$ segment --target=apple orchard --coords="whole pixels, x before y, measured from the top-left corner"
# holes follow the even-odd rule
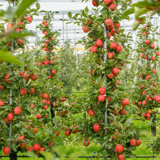
[[[93,0],[88,2],[92,4],[92,14],[89,10],[88,7],[73,15],[71,10],[68,14],[69,19],[66,24],[73,23],[81,28],[86,35],[78,42],[85,47],[85,53],[78,62],[69,41],[62,46],[60,45],[59,34],[57,31],[53,31],[54,12],[41,10],[39,3],[36,3],[35,8],[30,7],[36,0],[27,2],[15,0],[8,0],[10,7],[8,10],[1,10],[1,15],[3,23],[0,27],[1,34],[0,35],[0,103],[0,148],[2,156],[9,156],[11,160],[20,155],[25,155],[38,158],[45,157],[49,154],[55,157],[62,157],[56,149],[63,147],[67,149],[73,145],[80,147],[84,150],[90,147],[95,148],[87,155],[96,158],[104,157],[104,159],[121,160],[138,157],[137,153],[142,152],[144,146],[148,145],[150,155],[160,153],[160,137],[151,135],[147,138],[140,132],[141,126],[137,125],[136,120],[137,118],[140,125],[144,123],[151,126],[152,134],[157,134],[153,131],[159,123],[156,119],[160,102],[159,63],[159,51],[158,40],[156,37],[158,28],[154,26],[149,15],[147,15],[146,20],[137,28],[136,41],[136,47],[133,47],[132,42],[134,38],[130,33],[126,34],[124,26],[121,25],[124,11],[128,9],[127,7],[132,5],[132,2],[127,0]],[[36,36],[26,28],[33,23],[35,17],[40,15],[43,12],[43,21],[36,26],[43,35],[37,42],[38,46],[35,50],[29,51],[25,50],[26,45],[29,43],[28,36]],[[75,94],[76,91],[84,93],[82,94]],[[25,51],[22,53],[18,52],[20,49]],[[4,58],[7,53],[10,58]],[[67,142],[72,145],[67,147]],[[69,83],[72,78],[74,82]],[[152,136],[151,141],[147,141]]]

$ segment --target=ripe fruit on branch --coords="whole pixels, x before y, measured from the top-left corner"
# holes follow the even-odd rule
[[[43,33],[46,37],[48,35],[47,31],[44,31]]]
[[[120,28],[120,23],[114,23],[114,27],[119,28]]]
[[[111,0],[105,0],[102,2],[106,5],[109,5],[111,2]]]
[[[156,56],[159,56],[160,54],[159,52],[156,52]]]
[[[9,113],[7,114],[7,118],[9,121],[13,121],[14,117],[13,113]]]
[[[54,61],[50,61],[50,64],[54,64]]]
[[[151,46],[152,50],[153,49],[155,48],[155,44],[152,43]]]
[[[116,82],[117,82],[116,85],[117,85],[121,84],[120,83],[117,79]]]
[[[147,101],[143,100],[142,103],[142,105],[146,105],[147,103]]]
[[[142,35],[145,36],[146,34],[146,32],[143,32]]]
[[[44,147],[40,147],[42,148],[39,150],[43,152],[45,149]]]
[[[119,154],[118,156],[118,160],[126,160],[123,158],[123,154]]]
[[[83,141],[83,145],[86,146],[88,146],[90,144],[90,140],[88,139],[84,139]]]
[[[127,99],[123,99],[122,101],[122,105],[125,105],[123,106],[128,105],[129,105],[130,101]]]
[[[39,115],[34,116],[38,119],[39,119]]]
[[[23,134],[22,136],[18,135],[18,141],[21,141],[25,139],[25,136]]]
[[[30,107],[33,108],[34,108],[34,104],[31,104]]]
[[[34,151],[34,147],[32,146],[31,146],[28,148],[28,152],[32,151],[33,149]]]
[[[32,80],[35,81],[38,79],[37,75],[34,73],[31,77]]]
[[[32,18],[30,17],[25,18],[29,21],[28,22],[32,23]]]
[[[15,30],[16,32],[20,32],[22,30],[20,28],[16,28]]]
[[[48,100],[50,97],[48,93],[44,93],[43,96],[44,99]]]
[[[13,24],[12,23],[8,23],[7,26],[7,31],[11,29],[13,26]]]
[[[119,69],[116,67],[115,66],[112,70],[112,73],[116,75],[119,73]]]
[[[9,82],[13,80],[14,79],[8,79],[10,75],[11,74],[7,74],[4,78],[6,82]]]
[[[50,39],[55,40],[55,38],[53,37]]]
[[[127,111],[123,109],[121,109],[119,113],[121,114],[119,115],[127,115]]]
[[[109,74],[105,75],[110,79],[114,78],[114,74],[112,72],[108,75]]]
[[[114,53],[110,52],[107,54],[107,58],[109,59],[113,59],[114,55]]]
[[[93,7],[94,6],[98,6],[99,0],[92,0]]]
[[[50,40],[48,39],[47,38],[46,43],[50,43]]]
[[[23,46],[24,44],[24,43],[19,37],[18,42],[18,44],[19,46]]]
[[[113,133],[119,135],[118,132]],[[113,136],[113,139],[117,138],[115,137],[117,136]]]
[[[136,141],[136,146],[140,146],[141,144],[141,140],[139,139],[137,140]]]
[[[122,46],[120,45],[118,45],[116,49],[117,52],[119,52],[123,50]]]
[[[151,71],[154,73],[156,73],[156,70]]]
[[[109,27],[113,25],[113,21],[110,19],[108,17],[105,21],[105,25]]]
[[[47,104],[46,106],[45,104],[44,109],[47,110],[48,108]]]
[[[71,132],[71,130],[66,130],[65,133],[66,136],[70,136]]]
[[[51,73],[50,75],[49,73],[48,79],[51,79],[52,77]]]
[[[147,45],[151,42],[149,40],[145,40],[146,45]]]
[[[20,148],[23,149],[27,149],[27,143],[20,143]]]
[[[142,104],[139,100],[138,105],[140,106]]]
[[[45,46],[44,51],[48,51],[48,50]]]
[[[83,25],[83,27],[82,28],[85,33],[87,33],[89,30],[89,26],[87,25]]]
[[[21,88],[20,90],[21,94],[20,92],[21,95],[26,95],[27,93],[27,89],[25,88]]]
[[[57,136],[59,136],[60,132],[61,131],[56,131],[53,133]]]
[[[14,112],[14,114],[20,115],[21,111],[21,108],[19,107],[15,107]]]
[[[145,79],[148,80],[150,77],[150,75],[147,75]]]
[[[107,29],[111,31],[112,29],[113,31],[114,27],[112,24],[111,26],[107,26]]]
[[[44,26],[48,28],[48,23],[43,24],[46,25]]]
[[[2,101],[0,101],[0,106],[4,105],[6,104]]]
[[[93,70],[92,68],[89,72],[90,75],[92,75]]]
[[[115,3],[112,3],[109,8],[111,9],[109,10],[115,11],[117,7]]]
[[[111,42],[110,45],[111,50],[112,49],[116,49],[117,48],[117,44],[115,42]]]
[[[100,131],[100,127],[99,124],[94,124],[93,127],[94,132],[99,132]]]
[[[103,45],[103,41],[101,39],[97,39],[96,44],[99,48],[100,47]]]
[[[102,95],[106,93],[106,89],[103,87],[102,86],[99,90],[99,93]]]
[[[145,95],[147,93],[144,91],[143,90],[142,95]]]
[[[122,153],[124,149],[124,147],[122,145],[118,144],[116,146],[116,151],[120,153]]]
[[[3,153],[6,155],[10,154],[11,151],[9,147],[4,147],[3,149]]]
[[[93,53],[97,53],[97,48],[99,47],[95,46],[92,46],[91,51]]]
[[[32,94],[36,93],[35,92],[35,89],[33,88],[32,87],[29,93]]]
[[[34,128],[33,133],[37,133],[38,131],[38,129],[36,128]]]
[[[107,34],[108,39],[112,38],[111,37],[111,33],[109,31]]]
[[[130,146],[136,146],[136,139],[131,139],[130,142]]]
[[[150,113],[146,113],[145,115],[146,117],[150,117],[151,116]]]
[[[56,70],[52,70],[52,74],[56,74]]]
[[[33,148],[35,151],[39,151],[41,147],[39,144],[34,144]]]
[[[95,112],[91,109],[86,112],[90,115],[88,116],[94,117],[95,116]]]
[[[4,120],[6,123],[6,124],[10,124],[11,120],[10,122],[6,117]]]
[[[105,100],[105,96],[103,95],[99,95],[98,98],[99,103],[100,102],[104,102]]]

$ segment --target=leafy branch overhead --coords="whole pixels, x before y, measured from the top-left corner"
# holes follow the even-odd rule
[[[4,26],[3,22],[0,27],[0,42],[5,39],[8,38],[12,38],[14,39],[16,37],[20,38],[28,36],[34,36],[36,35],[31,32],[25,31],[19,32],[15,31],[21,20],[21,18],[25,15],[29,15],[32,11],[32,15],[38,15],[38,10],[40,9],[40,5],[38,2],[36,5],[36,9],[30,9],[30,6],[38,0],[23,0],[23,2],[22,0],[17,8],[17,6],[13,6],[12,8],[11,4],[7,9],[6,11],[1,9],[0,12],[0,19],[4,21],[4,22],[8,22],[11,23],[14,18],[16,20],[13,26],[12,26],[6,31],[4,27]],[[15,64],[22,65],[22,63],[15,57],[11,55],[12,54],[6,51],[4,54],[4,51],[0,50],[0,60]]]
[[[140,24],[144,24],[145,22],[146,16],[143,15],[148,14],[150,16],[152,16],[156,14],[156,12],[159,16],[160,14],[159,2],[157,1],[158,2],[154,1],[140,1],[136,3],[135,3],[130,7],[132,8],[130,8],[123,13],[122,18],[123,19],[129,19],[129,15],[134,14],[135,16],[135,20],[132,26],[133,31],[134,30],[138,29],[137,28]]]

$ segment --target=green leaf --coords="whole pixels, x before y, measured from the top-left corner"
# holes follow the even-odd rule
[[[23,17],[23,15],[28,7],[29,7],[38,0],[22,0],[24,1],[20,1],[22,2],[20,3],[18,8],[15,14],[16,14],[17,18],[20,18],[22,15]]]
[[[5,12],[4,10],[0,10],[0,17],[4,16]]]
[[[33,157],[37,159],[38,158],[37,154],[32,151],[30,151],[29,153],[28,151],[28,156],[31,157]]]
[[[88,15],[89,10],[87,6],[85,9],[86,14],[87,13]]]
[[[16,7],[12,7],[10,5],[5,13],[4,17],[9,21],[11,21],[12,20],[17,8]]]
[[[68,22],[65,24],[69,24],[73,22]]]
[[[53,148],[53,149],[62,159],[63,160],[65,159],[65,154],[58,148]]]
[[[135,18],[138,19],[140,15],[141,16],[143,14],[147,13],[149,10],[144,8],[136,8],[135,11]]]
[[[80,156],[84,154],[84,152],[82,151],[77,151],[79,152],[72,153],[68,159],[69,160],[75,160]]]
[[[138,2],[132,5],[132,7],[144,8],[145,7],[156,7],[157,5],[155,2],[149,3],[146,1],[141,1],[139,2]]]
[[[142,17],[139,19],[135,20],[132,26],[132,29],[135,31],[141,23],[144,23],[146,17]]]
[[[122,15],[122,19],[124,19],[129,15],[134,13],[135,9],[133,7],[125,11]]]
[[[36,3],[36,6],[39,11],[40,8],[40,4],[38,3]]]
[[[46,160],[54,160],[54,158],[52,154],[48,152],[44,151],[43,152],[39,152],[45,157]]]
[[[72,13],[70,12],[68,12],[68,16],[71,20],[72,18]]]
[[[7,35],[6,37],[11,38],[20,37],[18,38],[22,37],[31,36],[35,36],[35,34],[33,32],[29,31],[23,31],[22,33],[18,32],[14,31],[16,32],[12,32],[12,33]]]
[[[22,63],[14,56],[10,53],[6,51],[0,50],[0,60],[3,61],[11,63],[18,65],[22,65]]]

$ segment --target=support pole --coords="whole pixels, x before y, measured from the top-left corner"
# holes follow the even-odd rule
[[[107,104],[105,101],[105,127],[107,127]],[[107,40],[105,40],[104,43],[104,52],[107,52]],[[107,38],[107,33],[105,23],[104,26],[104,38]],[[107,54],[108,53],[104,54],[104,63],[106,63],[107,58]],[[107,81],[106,79],[105,87],[106,89]],[[106,75],[104,75],[104,80],[106,77]],[[107,133],[107,129],[106,128],[105,133]],[[104,146],[107,147],[107,146],[108,145]]]
[[[51,121],[53,125],[54,128],[55,125],[53,121],[54,116],[55,118],[55,113],[52,109],[53,106],[51,105],[53,105],[52,100],[52,98],[50,98],[50,103],[51,101],[50,108],[51,117]],[[48,24],[49,22],[49,11],[47,11],[47,17],[46,20]],[[50,58],[50,49],[48,49],[49,59],[49,63],[51,59]],[[50,63],[47,65],[49,66],[49,70],[48,73],[51,74]]]
[[[66,23],[66,39],[68,42],[68,25]]]
[[[64,47],[64,20],[63,22],[62,20],[63,29],[63,49]],[[62,14],[62,19],[63,21],[64,17],[64,11]]]
[[[77,52],[76,39],[76,30],[74,30],[75,32],[74,33],[74,37],[75,49],[76,62],[76,69],[78,69],[78,61]]]
[[[151,132],[153,136],[156,136],[156,126],[152,124],[154,123],[151,123],[151,124]],[[149,56],[148,58],[149,54],[147,52],[147,69],[149,69],[149,58],[148,60]],[[154,118],[153,117],[153,122],[155,122],[156,118],[156,113],[152,113],[152,115]],[[147,13],[146,24],[147,24],[146,27],[148,28],[148,15]],[[147,38],[145,39],[148,39],[148,29],[147,31]]]
[[[11,150],[10,156],[10,160],[17,160],[17,153],[16,153]],[[12,123],[13,123],[11,120],[9,127],[9,137],[13,136],[12,135]],[[12,90],[10,87],[10,106],[12,106],[13,102],[12,96],[13,94],[12,95]],[[14,43],[12,39],[11,48],[11,52],[13,56],[14,54],[14,45],[13,47]],[[12,75],[13,75],[12,71],[11,74]],[[13,64],[10,65],[13,66]]]

